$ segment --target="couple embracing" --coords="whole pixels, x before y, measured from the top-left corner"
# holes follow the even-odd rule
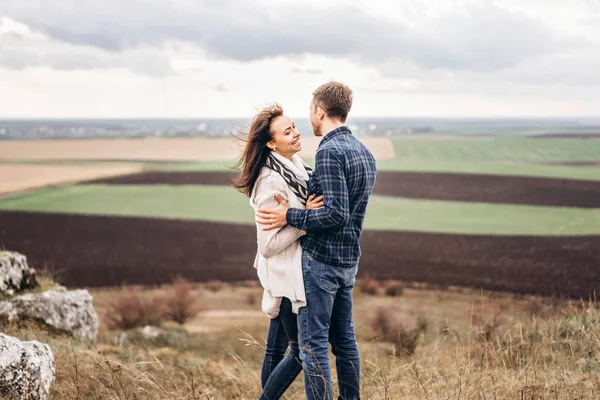
[[[314,170],[296,154],[302,149],[299,130],[279,105],[267,107],[256,115],[250,127],[244,151],[238,163],[242,175],[232,182],[237,189],[248,196],[256,214],[258,252],[254,264],[264,291],[261,308],[271,318],[261,375],[262,391],[260,399],[271,400],[279,399],[302,370],[307,399],[333,399],[328,348],[329,343],[335,357],[340,399],[349,400],[360,399],[360,359],[352,315],[353,293],[360,254],[359,241],[367,204],[377,176],[374,155],[351,133],[345,122],[352,105],[352,91],[343,83],[329,82],[315,89],[310,106],[310,120],[314,136],[323,137],[316,153]]]

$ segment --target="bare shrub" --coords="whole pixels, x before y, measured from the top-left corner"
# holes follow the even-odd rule
[[[225,285],[222,281],[218,280],[212,280],[214,281],[209,281],[203,284],[203,287],[207,290],[214,292],[218,292],[224,289]]]
[[[391,354],[398,357],[405,356],[411,356],[415,351],[418,345],[422,332],[420,328],[406,329],[405,326],[398,321],[393,310],[385,307],[379,307],[376,311],[375,317],[372,322],[371,325],[376,337],[381,341],[388,342],[393,345]]]
[[[128,329],[150,325],[158,326],[165,320],[165,311],[163,299],[155,296],[142,295],[137,288],[131,288],[115,299],[109,304],[105,318],[108,328]]]
[[[425,333],[429,330],[430,324],[430,320],[423,314],[421,314],[417,319],[417,329],[421,332]]]
[[[380,287],[380,286],[379,282],[375,279],[367,275],[367,276],[363,277],[359,282],[358,287],[361,292],[364,293],[371,295],[377,295],[379,291]]]
[[[181,276],[177,276],[173,281],[172,292],[168,294],[164,297],[165,313],[165,317],[181,325],[183,325],[187,320],[195,315],[202,310],[197,297],[191,283]]]
[[[532,316],[541,316],[547,308],[539,297],[532,297],[525,303],[524,308],[526,312]]]
[[[478,339],[485,343],[491,343],[498,337],[499,333],[498,328],[499,328],[498,317],[501,314],[498,312],[493,315],[491,319],[483,317],[477,314],[473,314],[471,320],[472,328],[473,332],[473,336]]]
[[[253,306],[257,304],[257,297],[255,293],[248,293],[246,297],[246,301],[249,305]]]
[[[260,282],[257,280],[246,280],[238,282],[238,286],[246,288],[256,288],[260,287]]]
[[[396,282],[392,282],[385,288],[385,292],[386,296],[393,297],[399,297],[403,295],[404,291],[404,286],[402,283]]]

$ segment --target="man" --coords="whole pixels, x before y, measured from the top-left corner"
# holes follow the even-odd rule
[[[264,230],[277,229],[289,224],[308,233],[301,241],[303,252],[302,264],[307,306],[300,309],[298,320],[299,343],[304,372],[307,399],[333,399],[329,362],[328,341],[332,346],[332,351],[335,356],[340,396],[340,400],[360,399],[360,359],[352,316],[352,292],[355,282],[360,254],[359,240],[368,201],[374,185],[376,176],[376,164],[373,155],[351,132],[345,123],[352,104],[352,92],[346,85],[336,82],[329,82],[314,90],[310,110],[310,118],[314,136],[324,136],[317,150],[315,171],[308,184],[310,193],[324,196],[324,207],[314,210],[291,209],[281,197],[277,209],[257,209],[257,222],[267,225]]]

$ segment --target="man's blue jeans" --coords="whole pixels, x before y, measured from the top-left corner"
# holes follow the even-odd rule
[[[307,302],[307,306],[300,309],[298,317],[298,326],[300,353],[304,374],[306,394],[308,400],[333,400],[333,395],[329,363],[328,341],[332,346],[332,351],[336,359],[336,367],[340,394],[338,399],[349,400],[360,399],[360,358],[352,316],[352,293],[356,278],[357,266],[352,268],[342,268],[321,263],[305,252],[302,259],[302,265]]]

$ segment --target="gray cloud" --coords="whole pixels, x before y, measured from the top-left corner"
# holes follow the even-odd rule
[[[301,74],[318,75],[322,73],[323,72],[322,70],[317,68],[297,67],[293,67],[291,71],[297,73]]]
[[[511,81],[524,84],[543,85],[595,86],[600,85],[600,74],[597,73],[600,69],[600,57],[596,56],[600,53],[600,45],[595,48],[580,51],[576,51],[558,55],[544,56],[527,61],[522,64],[498,73],[495,78],[500,81]]]
[[[196,44],[214,56],[244,61],[256,60],[277,56],[288,56],[308,53],[350,58],[374,65],[409,61],[427,69],[492,71],[507,68],[539,55],[561,51],[574,43],[539,21],[492,5],[469,5],[437,17],[428,17],[426,4],[415,0],[408,5],[410,21],[369,15],[351,5],[315,10],[303,5],[261,7],[238,0],[189,2],[181,0],[158,0],[150,2],[141,0],[104,0],[100,2],[80,2],[72,9],[65,1],[29,0],[15,3],[9,11],[9,16],[24,22],[57,40],[76,45],[93,46],[109,52],[122,53],[144,46],[160,47],[167,41],[182,41]]]
[[[168,58],[156,52],[151,52],[144,50],[136,50],[120,54],[109,53],[90,47],[75,46],[51,41],[47,42],[36,40],[29,41],[20,37],[17,44],[9,37],[0,37],[0,44],[3,48],[0,54],[0,65],[12,69],[23,69],[29,67],[47,67],[58,70],[91,70],[117,68],[125,68],[140,74],[155,77],[167,76],[173,72],[170,61]]]
[[[582,24],[586,26],[600,28],[600,16],[589,16],[591,17],[587,17],[580,20],[581,24]]]
[[[600,11],[600,0],[585,0],[585,4],[586,3],[593,9]]]

